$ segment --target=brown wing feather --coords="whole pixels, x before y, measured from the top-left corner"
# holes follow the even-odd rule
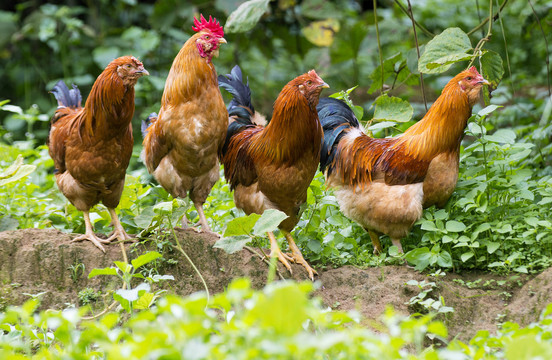
[[[263,131],[263,127],[257,127],[255,128],[246,128],[232,137],[228,146],[228,148],[222,159],[224,165],[225,177],[233,189],[239,184],[245,186],[249,186],[257,180],[258,176],[255,168],[255,164],[251,154],[251,145],[255,138]]]

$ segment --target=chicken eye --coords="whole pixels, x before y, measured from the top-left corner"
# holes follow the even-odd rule
[[[207,34],[205,37],[206,40],[209,40],[210,38],[209,34],[208,36]]]
[[[472,78],[473,77],[469,76],[466,78],[468,81],[472,80]]]
[[[131,65],[130,64],[126,64],[126,68],[131,68]]]
[[[308,80],[307,83],[308,86],[312,85],[312,81]]]

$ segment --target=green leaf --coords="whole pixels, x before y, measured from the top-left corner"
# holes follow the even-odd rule
[[[134,269],[138,269],[140,267],[161,257],[163,256],[159,253],[155,251],[152,251],[142,255],[131,261],[132,265]]]
[[[288,217],[286,214],[281,211],[274,209],[269,209],[264,211],[262,215],[256,223],[253,229],[253,234],[261,237],[264,233],[276,230],[279,224]]]
[[[375,123],[377,124],[372,125],[367,128],[368,131],[372,131],[384,129],[392,127],[396,125],[397,123],[393,121],[384,121],[380,122]]]
[[[477,114],[480,116],[485,116],[493,112],[497,109],[502,107],[504,106],[496,105],[492,104],[479,111]]]
[[[157,204],[153,207],[153,209],[156,213],[163,214],[170,214],[173,210],[173,201],[164,201],[166,202],[161,202]]]
[[[382,95],[377,98],[375,102],[374,121],[390,121],[405,122],[409,121],[412,117],[413,113],[413,109],[409,102],[396,97],[390,97],[387,95]]]
[[[101,68],[105,68],[110,62],[116,58],[121,55],[119,47],[111,46],[109,47],[99,47],[95,48],[92,52],[92,56],[97,65]]]
[[[460,232],[465,230],[466,228],[466,226],[461,222],[453,220],[449,220],[451,221],[447,221],[446,226],[446,230],[450,232]]]
[[[134,308],[138,310],[147,309],[149,309],[153,304],[155,299],[155,295],[149,292],[145,292],[145,293],[141,295],[134,305]]]
[[[481,68],[482,76],[492,84],[495,89],[502,78],[504,73],[504,68],[502,59],[498,53],[489,50],[480,58],[481,64]]]
[[[489,141],[500,143],[513,144],[515,143],[516,136],[515,132],[509,129],[500,129],[495,132],[495,133],[490,135],[486,135],[485,138]]]
[[[114,300],[118,301],[126,312],[130,312],[131,311],[130,302],[127,300],[117,292],[112,294],[114,295],[113,296]],[[120,290],[119,290],[117,291],[122,291]]]
[[[491,241],[487,243],[487,250],[489,254],[491,254],[495,252],[500,246],[500,243],[496,242],[493,242]]]
[[[448,28],[427,43],[418,63],[418,70],[423,73],[437,74],[447,71],[453,63],[471,58],[465,54],[472,48],[468,35],[458,28]]]
[[[233,219],[227,223],[226,229],[224,233],[224,237],[228,237],[240,235],[249,235],[256,223],[262,215],[252,213],[254,214],[249,215]]]
[[[0,173],[0,187],[5,185],[17,181],[30,174],[36,169],[36,165],[31,165],[23,164],[23,155],[18,155],[17,159],[7,168]]]
[[[257,24],[260,19],[269,9],[269,0],[251,0],[243,3],[234,11],[230,14],[224,27],[225,32],[230,33],[237,33],[249,31]]]
[[[132,269],[130,264],[124,262],[118,261],[114,261],[114,263],[117,267],[118,268],[124,273],[130,273],[131,269]]]
[[[339,22],[335,19],[329,19],[318,21],[311,22],[308,26],[303,28],[302,31],[305,37],[312,43],[318,46],[323,47],[328,47],[333,43],[335,35],[340,29]]]
[[[453,263],[452,262],[452,258],[449,252],[447,251],[441,251],[438,256],[437,262],[439,266],[444,267],[448,267],[448,268],[452,267]]]
[[[382,85],[388,78],[392,77],[396,77],[397,82],[403,81],[406,76],[410,73],[406,67],[402,67],[402,69],[397,75],[397,72],[406,61],[403,56],[400,52],[384,60],[383,65],[383,77],[382,74],[382,68],[379,64],[374,71],[370,75],[370,79],[373,81],[368,91],[370,94],[381,89]]]
[[[416,269],[420,271],[426,268],[430,263],[431,254],[430,250],[426,247],[421,247],[423,248],[418,248],[411,251],[405,254],[405,259],[410,263],[414,264]]]
[[[112,267],[108,268],[98,269],[93,269],[88,276],[88,278],[92,278],[99,275],[117,275],[117,271],[116,268]]]
[[[301,14],[307,17],[317,19],[322,19],[339,16],[341,12],[336,6],[334,3],[324,0],[303,0],[301,3]]]
[[[219,248],[225,251],[226,253],[231,254],[242,250],[247,243],[248,243],[253,239],[247,235],[240,235],[234,236],[226,237],[217,241],[213,246],[215,248]]]
[[[463,262],[465,262],[471,258],[475,255],[472,251],[470,251],[463,253],[461,256],[462,263]]]

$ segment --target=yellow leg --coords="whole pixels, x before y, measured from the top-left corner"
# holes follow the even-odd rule
[[[211,232],[212,232],[208,223],[205,216],[203,208],[203,204],[195,201],[194,205],[198,213],[199,217],[199,221],[201,225],[202,229],[202,231]]]
[[[72,242],[76,242],[86,240],[90,241],[103,252],[105,253],[105,248],[100,244],[104,243],[105,244],[111,242],[100,238],[95,235],[93,229],[90,219],[89,215],[89,211],[83,211],[83,215],[85,223],[85,234],[79,236],[73,239]]]
[[[109,238],[105,241],[109,242],[113,241],[118,239],[118,240],[123,242],[125,241],[132,240],[132,238],[125,231],[121,224],[117,215],[114,208],[108,208],[108,210],[111,216],[112,221],[111,222],[114,228],[113,232]]]
[[[314,281],[314,275],[318,273],[313,269],[307,262],[303,257],[301,252],[294,241],[290,233],[286,232],[284,232],[285,236],[288,241],[289,246],[292,253],[291,257],[292,257],[294,262],[298,264],[301,264],[307,271],[311,280]]]
[[[293,258],[292,258],[285,254],[281,252],[274,234],[271,232],[267,232],[268,237],[269,237],[271,249],[270,257],[278,257],[279,261],[287,268],[290,273],[291,274],[292,274],[292,270],[289,261],[293,261]]]
[[[403,254],[404,252],[401,244],[400,239],[394,239],[392,238],[391,240],[393,244],[394,245],[398,247],[398,250],[399,254]]]
[[[374,231],[368,230],[374,249],[374,254],[378,255],[382,253],[382,248],[381,244],[379,240],[379,237]]]

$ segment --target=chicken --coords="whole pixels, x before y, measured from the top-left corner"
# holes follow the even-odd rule
[[[134,113],[134,87],[140,77],[149,74],[140,61],[133,56],[123,56],[112,61],[99,76],[93,86],[84,107],[81,106],[82,97],[75,84],[70,91],[63,81],[59,81],[54,87],[52,91],[59,105],[51,121],[51,127],[48,141],[49,153],[54,161],[56,182],[62,193],[78,210],[83,211],[86,232],[72,241],[89,240],[101,250],[106,252],[102,244],[107,244],[116,239],[123,241],[131,239],[121,225],[115,210],[119,203],[124,186],[126,172],[132,152],[133,138],[131,121]],[[115,231],[105,240],[95,236],[90,220],[89,209],[100,202],[108,208]]]
[[[268,209],[277,209],[289,216],[278,226],[288,241],[291,255],[284,254],[280,249],[273,233],[268,233],[271,246],[271,256],[276,256],[291,273],[290,261],[301,264],[307,271],[312,280],[316,272],[305,260],[290,234],[300,218],[300,208],[307,198],[307,190],[317,170],[323,133],[316,110],[320,92],[329,86],[312,70],[292,80],[283,88],[274,104],[273,116],[269,124],[265,127],[258,125],[260,118],[251,105],[249,85],[243,85],[241,69],[237,65],[227,77],[219,76],[220,85],[234,95],[229,107],[230,121],[225,143],[220,156],[224,166],[225,177],[234,191],[234,203],[247,214],[254,213],[261,214]]]
[[[197,209],[202,230],[211,231],[203,211],[203,205],[213,186],[219,178],[220,167],[217,156],[224,141],[228,122],[228,114],[218,86],[217,75],[211,60],[218,55],[220,45],[227,42],[223,37],[223,29],[218,22],[210,17],[208,22],[202,15],[199,22],[195,17],[193,30],[198,32],[187,40],[174,60],[165,85],[159,115],[151,114],[143,127],[143,158],[149,172],[153,174],[158,183],[174,197],[185,198],[188,194]],[[183,227],[187,227],[187,220],[185,215],[182,220]]]
[[[478,100],[482,86],[489,84],[478,72],[474,66],[456,75],[445,87],[441,94],[423,118],[400,136],[382,139],[372,138],[365,134],[350,108],[344,102],[334,99],[322,99],[317,108],[324,131],[324,142],[321,154],[321,170],[325,172],[327,185],[334,188],[340,208],[347,217],[357,222],[369,233],[376,253],[380,253],[382,249],[379,239],[380,234],[387,234],[402,254],[401,238],[405,237],[414,223],[421,217],[423,209],[433,205],[444,206],[456,186],[459,169],[459,156],[460,144],[473,106]]]

